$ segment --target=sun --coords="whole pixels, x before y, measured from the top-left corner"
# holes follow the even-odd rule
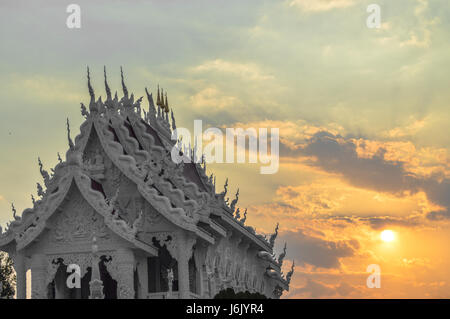
[[[391,230],[385,230],[381,232],[380,236],[382,241],[386,242],[390,242],[394,240],[395,238],[395,233]]]

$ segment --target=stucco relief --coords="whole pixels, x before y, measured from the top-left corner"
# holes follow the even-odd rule
[[[52,234],[52,241],[62,243],[72,243],[82,241],[89,242],[94,233],[99,239],[108,239],[109,236],[107,228],[103,220],[104,218],[95,212],[83,198],[79,195],[73,197],[73,199],[68,207],[67,206],[61,216],[56,220]]]

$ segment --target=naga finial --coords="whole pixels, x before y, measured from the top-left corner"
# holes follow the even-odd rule
[[[277,236],[278,234],[279,227],[279,223],[277,223],[274,234],[271,235],[269,241],[270,246],[273,247]]]
[[[235,217],[238,221],[241,217],[240,214],[240,208],[237,208],[235,215]]]
[[[287,243],[285,243],[283,251],[279,256],[278,259],[278,263],[280,267],[282,266],[284,258],[285,258],[286,254],[287,247]]]
[[[94,91],[91,85],[90,76],[89,66],[88,65],[87,70],[88,87],[88,88],[91,100],[91,103],[94,103],[95,101],[95,96]]]
[[[240,222],[245,223],[247,216],[247,207],[244,212],[243,218],[240,220]]]
[[[111,92],[109,87],[107,81],[106,66],[104,66],[104,81],[106,93],[107,95],[107,99],[108,101],[111,100]]]
[[[36,204],[36,201],[33,195],[34,194],[31,194],[31,198],[33,206]]]
[[[88,113],[86,106],[82,103],[79,103],[81,104],[81,115],[85,117],[86,119],[89,115],[89,111]]]
[[[294,272],[295,266],[295,261],[293,260],[291,268],[291,270],[287,273],[286,278],[287,283],[289,284],[291,280],[291,278]]]
[[[41,161],[40,157],[38,157],[38,163],[40,171],[41,174],[43,178],[45,183],[47,184],[50,178],[50,177],[47,171],[43,169],[43,165]]]
[[[70,125],[69,120],[67,117],[66,125],[67,129],[67,133],[68,139],[69,148],[72,149],[74,148],[74,145],[72,140],[70,136]]]
[[[13,203],[12,202],[11,206],[13,214],[14,219],[17,221],[21,220],[21,219],[18,215],[17,217],[17,212]]]
[[[125,97],[128,97],[128,91],[124,81],[123,70],[121,65],[120,69],[121,73],[121,80],[123,92]]]
[[[239,188],[238,188],[236,193],[235,198],[231,203],[230,207],[232,212],[234,212],[236,204],[237,204],[239,197]]]
[[[228,189],[228,179],[227,177],[224,185],[224,190],[221,195],[223,196],[221,197],[225,197],[227,193]]]
[[[62,159],[59,152],[58,151],[57,155],[59,163],[63,163]]]
[[[38,196],[42,197],[44,196],[44,192],[42,187],[40,183],[37,183],[37,192]]]

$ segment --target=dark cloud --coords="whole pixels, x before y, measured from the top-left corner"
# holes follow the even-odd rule
[[[364,217],[360,218],[357,218],[361,221],[366,222],[374,229],[377,230],[385,228],[389,226],[414,227],[420,225],[420,221],[415,218],[405,218],[385,217]]]
[[[296,264],[303,265],[308,264],[315,267],[326,268],[340,268],[340,258],[353,256],[359,247],[359,242],[355,240],[345,241],[335,241],[325,240],[319,237],[311,236],[300,229],[295,231],[290,231],[283,233],[281,242],[285,241],[289,243],[289,257],[295,260]]]
[[[385,159],[386,150],[381,148],[372,157],[364,158],[358,156],[357,149],[357,145],[350,139],[324,131],[317,133],[303,145],[293,148],[283,145],[280,149],[281,156],[302,156],[313,157],[317,160],[309,163],[329,172],[339,174],[348,182],[354,186],[383,192],[387,192],[401,196],[405,191],[413,194],[422,191],[426,193],[428,200],[445,208],[445,211],[439,211],[428,214],[428,218],[433,219],[450,218],[450,180],[446,178],[438,179],[438,176],[433,176],[428,178],[418,177],[405,169],[405,163],[400,161],[393,161]],[[380,220],[373,223],[388,222]]]

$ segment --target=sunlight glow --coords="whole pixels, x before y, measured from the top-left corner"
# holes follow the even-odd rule
[[[380,236],[382,241],[386,242],[390,242],[394,240],[395,238],[395,233],[391,230],[385,230],[381,232]]]

